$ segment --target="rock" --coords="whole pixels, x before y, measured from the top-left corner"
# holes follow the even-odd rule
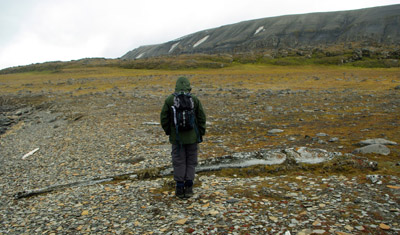
[[[157,125],[157,126],[161,124],[158,122],[143,122],[142,125]]]
[[[354,230],[354,228],[352,226],[348,225],[347,224],[344,228],[349,231],[350,231],[350,232]]]
[[[394,88],[396,90],[400,90],[400,85],[399,85]]]
[[[12,120],[7,117],[0,117],[0,127],[3,126],[7,126],[11,125],[12,121]]]
[[[219,212],[215,210],[212,210],[208,211],[204,214],[208,215],[215,216],[219,214]]]
[[[325,137],[329,135],[325,133],[319,133],[315,135],[319,137]]]
[[[380,144],[374,144],[370,145],[367,145],[367,146],[355,149],[352,153],[355,154],[363,154],[374,153],[382,155],[389,155],[390,153],[390,149],[384,145]]]
[[[326,231],[321,229],[317,229],[319,230],[314,230],[313,229],[312,234],[322,234],[326,233]]]
[[[186,218],[182,219],[181,219],[175,222],[177,224],[182,225],[186,223],[188,219]]]
[[[360,49],[354,49],[353,53],[353,57],[351,57],[355,60],[359,60],[362,59],[363,55],[362,57],[362,50]]]
[[[359,142],[358,145],[363,146],[375,144],[388,145],[397,145],[397,143],[396,142],[387,140],[382,138],[377,138],[375,139],[370,139],[364,140]]]
[[[277,223],[279,221],[277,217],[273,216],[269,216],[269,219],[275,223]]]
[[[339,235],[353,235],[345,232],[344,232],[337,231],[336,234]]]
[[[378,226],[382,229],[385,230],[389,230],[390,228],[391,227],[383,223],[382,223]]]
[[[339,141],[339,138],[335,137],[332,138],[328,141],[331,142],[335,142]]]
[[[239,202],[239,200],[234,198],[230,199],[229,198],[226,202],[231,204]]]
[[[283,130],[279,129],[272,129],[268,131],[268,134],[275,134],[285,132]]]
[[[274,59],[274,56],[270,54],[265,54],[263,57],[266,59]]]
[[[366,178],[371,181],[371,183],[375,184],[375,183],[379,182],[379,180],[383,177],[379,175],[366,175]]]
[[[317,221],[314,221],[312,225],[315,226],[321,226],[321,221],[319,220],[315,220]]]
[[[359,231],[363,231],[366,229],[362,226],[356,226],[355,228]]]
[[[301,231],[296,234],[298,235],[309,235],[313,233],[314,232],[310,229],[305,229],[301,230]]]

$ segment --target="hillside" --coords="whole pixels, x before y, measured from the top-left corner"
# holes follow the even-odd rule
[[[252,20],[197,32],[162,44],[139,47],[125,54],[121,59],[136,59],[167,55],[191,54],[196,53],[205,53],[209,54],[224,53],[234,54],[238,53],[268,51],[272,50],[293,48],[309,50],[316,47],[343,46],[349,47],[353,44],[364,46],[387,47],[399,45],[400,37],[400,4],[396,5],[349,11],[290,15]]]

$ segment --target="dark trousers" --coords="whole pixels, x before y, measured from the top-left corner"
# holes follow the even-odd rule
[[[171,153],[174,172],[174,181],[185,181],[189,180],[193,181],[195,177],[195,168],[198,162],[198,145],[196,142],[195,144],[191,144],[179,145],[173,144]]]

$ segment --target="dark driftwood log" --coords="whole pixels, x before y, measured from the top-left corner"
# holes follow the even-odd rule
[[[105,179],[90,180],[75,182],[64,184],[54,185],[47,187],[39,189],[20,192],[19,192],[14,195],[15,199],[20,199],[47,193],[67,188],[82,186],[86,186],[104,182],[112,181],[114,179],[112,178],[103,178]]]
[[[131,176],[138,176],[134,178],[143,179],[168,176],[172,174],[172,169],[165,170],[165,166],[160,168],[158,168],[147,170],[143,170],[136,172],[132,172],[121,174],[111,176],[101,177],[96,178],[92,179],[69,183],[63,184],[54,185],[47,187],[39,189],[19,192],[14,195],[14,198],[17,199],[25,198],[35,196],[52,192],[67,188],[87,186],[101,183],[113,181],[123,180],[131,178]]]

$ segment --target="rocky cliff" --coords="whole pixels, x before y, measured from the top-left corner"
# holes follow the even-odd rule
[[[172,55],[202,53],[234,53],[253,52],[285,48],[298,48],[307,47],[343,45],[353,43],[359,43],[367,46],[370,45],[376,46],[385,45],[399,45],[400,39],[400,4],[395,5],[347,11],[290,15],[252,20],[219,27],[198,32],[161,44],[156,45],[142,46],[125,54],[121,59],[135,59],[166,55]]]

